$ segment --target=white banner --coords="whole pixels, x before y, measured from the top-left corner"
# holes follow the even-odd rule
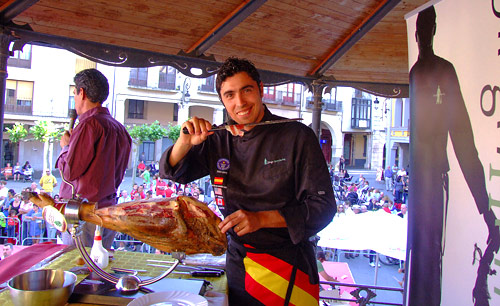
[[[408,305],[500,305],[500,256],[498,252],[500,241],[499,223],[500,209],[500,108],[500,52],[500,0],[444,0],[434,2],[407,16],[410,80],[411,120],[410,152],[412,159],[410,174],[411,185],[409,208],[409,243],[408,250],[411,255],[409,271]]]

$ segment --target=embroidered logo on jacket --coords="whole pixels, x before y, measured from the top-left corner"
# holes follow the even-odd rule
[[[264,161],[264,165],[268,165],[277,163],[286,161],[286,159],[284,158],[279,159],[275,160],[267,160],[265,157]]]

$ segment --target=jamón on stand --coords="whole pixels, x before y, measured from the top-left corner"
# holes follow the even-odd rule
[[[183,252],[187,254],[204,253],[210,253],[216,256],[224,254],[227,247],[227,240],[218,227],[221,220],[209,209],[205,203],[200,202],[193,198],[185,196],[181,196],[174,198],[163,198],[128,202],[117,205],[99,209],[95,209],[96,203],[90,203],[82,204],[79,215],[80,219],[116,231],[127,234],[162,251],[169,252]],[[41,207],[48,206],[57,206],[53,198],[43,193],[28,192],[27,195],[33,203]]]

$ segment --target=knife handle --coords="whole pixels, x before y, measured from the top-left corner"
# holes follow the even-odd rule
[[[220,277],[221,275],[221,273],[216,271],[194,271],[190,272],[191,276],[198,277]]]

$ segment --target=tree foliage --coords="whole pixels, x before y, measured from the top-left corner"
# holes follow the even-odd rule
[[[43,142],[47,142],[57,140],[61,137],[64,132],[63,127],[56,127],[53,122],[44,120],[42,121],[36,121],[34,126],[31,127],[29,131],[33,135],[34,139]]]
[[[127,130],[129,134],[133,140],[136,144],[140,144],[145,141],[155,141],[161,139],[166,135],[167,131],[165,128],[161,127],[158,121],[156,121],[149,125],[147,124],[139,125],[127,126]]]
[[[27,136],[28,132],[22,123],[16,123],[15,124],[12,128],[12,129],[6,127],[6,131],[8,135],[11,142],[13,143],[17,143],[21,140],[25,138]]]
[[[180,136],[181,128],[181,126],[180,125],[172,126],[174,125],[169,125],[168,129],[167,127],[167,132],[165,136],[170,139],[175,143]]]

